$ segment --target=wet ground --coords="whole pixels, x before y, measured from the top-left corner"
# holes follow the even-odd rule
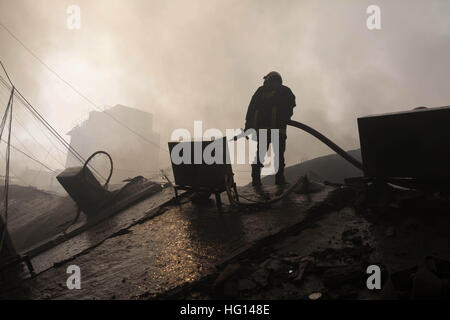
[[[164,297],[171,299],[260,299],[264,300],[281,299],[308,299],[311,294],[315,294],[322,299],[358,299],[375,298],[379,292],[370,292],[365,285],[366,281],[366,269],[376,258],[374,240],[369,231],[369,224],[366,220],[356,216],[354,210],[348,207],[339,210],[330,212],[317,221],[300,232],[292,232],[256,249],[250,254],[244,254],[238,259],[232,260],[217,272],[215,277],[185,288]]]
[[[95,225],[86,231],[78,235],[35,257],[31,261],[36,273],[40,273],[51,267],[56,263],[60,263],[84,252],[100,244],[106,239],[119,232],[129,227],[139,221],[147,217],[155,214],[152,209],[157,208],[168,201],[173,197],[171,189],[165,189],[160,192],[109,218]],[[78,222],[70,227],[67,232],[74,230],[88,222],[86,216],[81,216]]]
[[[226,201],[224,212],[218,212],[213,201],[203,205],[195,205],[188,201],[180,205],[170,205],[158,209],[159,205],[172,196],[168,189],[158,196],[147,199],[107,221],[34,259],[33,263],[38,271],[47,270],[21,284],[4,292],[2,298],[59,299],[126,299],[151,298],[183,284],[193,282],[213,272],[217,264],[261,239],[302,221],[308,208],[324,199],[334,187],[327,187],[320,192],[313,194],[310,198],[304,195],[292,193],[289,197],[267,208],[256,211],[229,210]],[[81,290],[69,290],[65,284],[69,275],[66,272],[68,265],[78,265],[81,270]],[[255,197],[251,188],[240,188],[239,192],[246,197]],[[273,188],[266,191],[273,193]]]
[[[161,297],[167,299],[376,299],[450,299],[450,238],[448,231],[450,224],[450,197],[448,193],[403,190],[387,186],[379,187],[371,186],[367,188],[340,188],[331,192],[325,201],[310,208],[304,220],[263,241],[223,264],[213,275],[193,284],[178,288]],[[369,290],[367,286],[367,268],[370,264],[381,268],[380,289]]]

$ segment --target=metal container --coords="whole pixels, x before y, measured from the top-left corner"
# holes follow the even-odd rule
[[[83,167],[69,167],[57,176],[57,179],[62,186],[76,203],[83,212],[89,214],[95,214],[97,209],[102,205],[103,205],[108,198],[109,192],[103,188],[92,173],[87,167],[83,169]]]
[[[195,188],[202,188],[209,189],[221,192],[225,190],[225,176],[231,179],[233,176],[231,164],[229,162],[229,155],[227,147],[227,142],[225,138],[213,141],[198,141],[176,142],[169,142],[168,144],[171,157],[172,166],[175,182],[179,186],[185,186]],[[203,153],[208,146],[217,148],[222,151],[222,156],[216,158],[221,158],[221,163],[217,163],[207,164],[204,158],[199,159],[198,163],[194,163],[194,155],[195,149],[203,155]],[[190,150],[189,163],[175,164],[172,155],[173,148],[177,145],[184,148],[182,150]]]
[[[358,126],[365,177],[376,178],[410,178],[428,181],[439,181],[450,180],[450,106],[435,108],[422,108],[409,111],[362,117],[358,119]]]

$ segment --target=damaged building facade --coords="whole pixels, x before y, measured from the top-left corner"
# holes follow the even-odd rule
[[[125,179],[141,175],[145,177],[150,177],[158,173],[158,167],[160,135],[154,131],[153,120],[153,114],[133,108],[121,105],[117,105],[103,112],[95,111],[90,112],[87,120],[73,128],[68,134],[71,138],[70,145],[82,155],[85,159],[98,150],[102,150],[108,152],[111,156],[114,162],[114,172],[111,182],[117,183]],[[107,172],[109,169],[109,163],[100,159],[96,162],[93,162],[94,166],[101,172]],[[80,163],[70,152],[67,157],[66,167],[80,166]]]

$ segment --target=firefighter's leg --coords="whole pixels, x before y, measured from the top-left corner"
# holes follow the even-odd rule
[[[262,139],[258,129],[257,136],[257,145],[256,158],[254,162],[254,164],[252,164],[252,185],[255,186],[260,186],[261,184],[261,179],[260,177],[261,173],[261,169],[264,165],[263,164],[265,155],[267,152],[269,141],[267,141],[268,138]]]
[[[286,141],[287,137],[286,134],[280,132],[279,139],[279,146],[278,155],[279,167],[277,172],[275,176],[275,182],[277,185],[281,185],[286,184],[285,176],[284,175],[285,159],[284,155],[286,147]]]
[[[260,173],[261,175],[261,167],[257,164],[252,164],[252,186],[260,186],[261,184]]]

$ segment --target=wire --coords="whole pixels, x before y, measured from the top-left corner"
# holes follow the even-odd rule
[[[16,135],[15,135],[13,131],[12,133],[13,137],[18,141],[22,149],[24,150],[30,155],[35,158],[37,158],[34,153],[29,150],[27,146],[24,145],[24,143],[22,143],[22,141],[18,139]]]
[[[13,86],[13,84],[7,72],[6,71],[6,70],[2,62],[0,60],[0,64],[5,73],[9,83],[10,83],[11,86]],[[1,26],[1,21],[0,24]]]
[[[25,181],[11,169],[9,170],[15,175],[9,178],[14,178],[18,180],[21,181],[25,184],[26,184],[26,181]],[[6,165],[6,161],[5,156],[1,153],[0,152],[0,157],[5,161],[5,165]],[[4,176],[0,176],[0,178],[4,178]]]
[[[15,94],[15,95],[31,113],[35,118],[37,120],[47,128],[60,142],[61,143],[67,148],[66,144],[68,144],[44,118],[37,112],[35,108],[31,106],[32,105],[21,95],[19,95]],[[0,80],[7,89],[11,89],[10,88],[3,78],[3,77],[0,76]],[[79,159],[82,163],[83,161],[84,160]],[[6,74],[6,70],[4,68],[5,72]],[[54,130],[56,134],[53,132]],[[69,151],[71,151],[69,147]]]
[[[16,96],[30,112],[33,116],[43,124],[57,139],[61,144],[68,149],[68,151],[74,155],[76,159],[82,163],[86,163],[83,157],[64,139],[47,121],[37,110],[22,94],[19,90],[15,89],[14,92],[14,96]],[[91,166],[89,167],[99,176],[103,179],[106,180],[96,169]],[[8,84],[6,82],[2,76],[0,76],[0,80],[5,86],[9,88]],[[1,66],[8,77],[7,71],[4,66],[0,61]]]
[[[55,71],[46,63],[41,59],[28,47],[10,30],[2,23],[0,21],[0,26],[6,30],[10,35],[12,37],[27,51],[49,71],[61,81],[65,84],[86,101],[94,107],[97,111],[103,112],[115,121],[143,140],[164,151],[168,153],[169,151],[163,148],[158,144],[148,139],[122,122],[102,108],[95,103],[66,80]]]
[[[8,211],[9,189],[9,178],[10,156],[10,144],[12,124],[13,106],[13,101],[15,88],[12,85],[11,95],[3,118],[1,124],[1,128],[0,137],[2,136],[4,127],[6,122],[6,119],[8,115],[8,110],[10,115],[9,118],[8,137],[6,153],[6,167],[5,171],[4,194],[4,209],[5,213],[4,224],[0,240],[0,254],[2,253],[4,244],[4,240],[6,236],[7,231],[8,217]]]
[[[15,120],[19,125],[22,128],[28,133],[35,142],[41,146],[41,148],[45,150],[59,165],[64,168],[65,166],[65,165],[53,156],[50,152],[51,149],[46,149],[28,130],[22,123],[18,121],[17,116],[12,120]],[[25,147],[21,141],[13,134],[14,137]],[[17,108],[15,113],[17,114]],[[58,150],[60,151],[59,148]],[[31,153],[30,151],[29,153]]]
[[[13,102],[14,92],[14,87],[12,87],[10,95],[7,106],[5,109],[5,110],[0,126],[0,140],[1,138],[2,137],[5,124],[6,124],[7,116],[12,100]]]
[[[41,123],[33,116],[31,116],[31,120],[32,119],[34,124],[45,137],[52,145],[57,151],[61,152],[64,156],[66,155],[66,151],[61,150],[53,141],[48,135],[47,132],[42,129],[40,125]],[[42,146],[37,140],[28,130],[18,119],[18,110],[20,110],[16,108],[15,113],[15,119],[19,124],[33,139],[36,143],[41,145]],[[62,165],[62,167],[65,167],[65,165],[58,161],[54,158],[58,163]],[[0,83],[4,85],[2,81],[1,80],[3,79],[0,79]],[[6,85],[5,88],[7,88]]]
[[[50,168],[42,162],[27,154],[27,153],[12,145],[11,144],[11,148],[12,148],[18,152],[24,155],[30,159],[41,165],[50,171],[56,174],[58,174],[59,173],[55,170]],[[8,141],[6,141],[3,139],[0,140],[3,142],[8,143]]]

